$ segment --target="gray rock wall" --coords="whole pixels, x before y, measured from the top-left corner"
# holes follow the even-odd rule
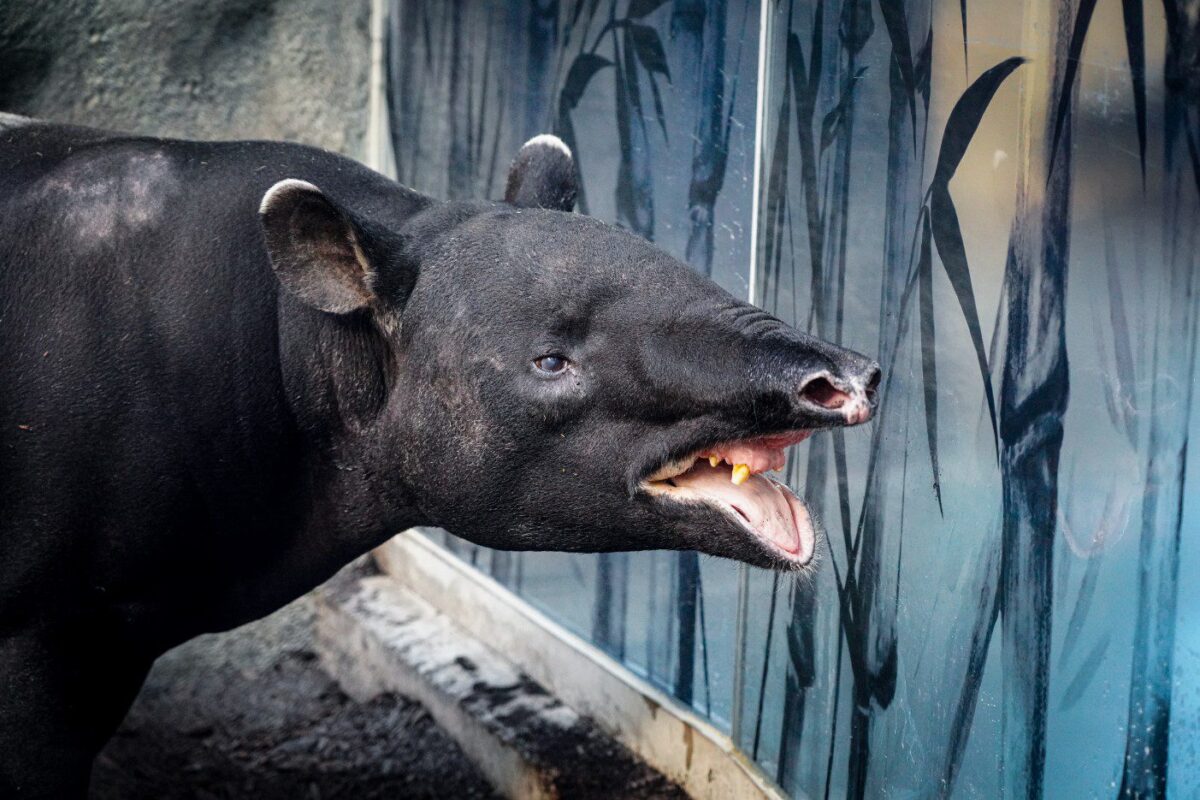
[[[132,132],[190,138],[266,138],[298,141],[362,157],[367,122],[370,0],[0,0],[0,111]]]

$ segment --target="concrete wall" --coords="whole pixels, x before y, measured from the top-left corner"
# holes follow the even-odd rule
[[[0,0],[0,110],[111,129],[188,138],[267,138],[300,141],[362,158],[368,114],[368,89],[370,0]]]

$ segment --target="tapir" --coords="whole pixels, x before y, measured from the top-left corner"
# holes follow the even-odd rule
[[[348,158],[297,144],[260,141],[204,142],[126,135],[4,115],[0,122],[0,798],[84,796],[93,758],[122,719],[155,657],[188,638],[255,620],[316,586],[352,560],[410,525],[435,525],[490,548],[587,552],[657,549],[692,550],[776,570],[811,570],[819,527],[799,498],[768,474],[784,465],[786,449],[822,429],[866,422],[875,409],[879,369],[871,359],[804,334],[728,292],[636,235],[574,212],[578,173],[569,150],[553,136],[536,137],[516,154],[502,201],[440,202],[410,190]]]

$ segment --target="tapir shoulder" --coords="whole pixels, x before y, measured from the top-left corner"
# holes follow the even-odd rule
[[[0,214],[7,223],[0,227],[0,299],[33,312],[39,297],[63,292],[70,283],[78,284],[93,310],[124,297],[139,307],[119,310],[122,314],[154,312],[144,304],[170,304],[190,295],[200,300],[215,291],[245,300],[269,299],[275,295],[258,219],[262,197],[278,182],[289,179],[314,184],[335,201],[355,209],[358,216],[382,228],[397,229],[432,202],[348,157],[300,144],[264,141],[203,142],[123,134],[4,115],[0,120]]]

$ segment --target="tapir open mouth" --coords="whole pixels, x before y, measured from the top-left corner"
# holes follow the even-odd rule
[[[702,448],[690,455],[663,465],[643,480],[641,486],[648,493],[677,503],[706,506],[718,510],[766,545],[778,557],[795,566],[807,565],[815,553],[816,529],[807,506],[786,486],[763,473],[783,468],[786,461],[786,448],[803,441],[811,435],[810,429],[782,434],[739,440]]]

